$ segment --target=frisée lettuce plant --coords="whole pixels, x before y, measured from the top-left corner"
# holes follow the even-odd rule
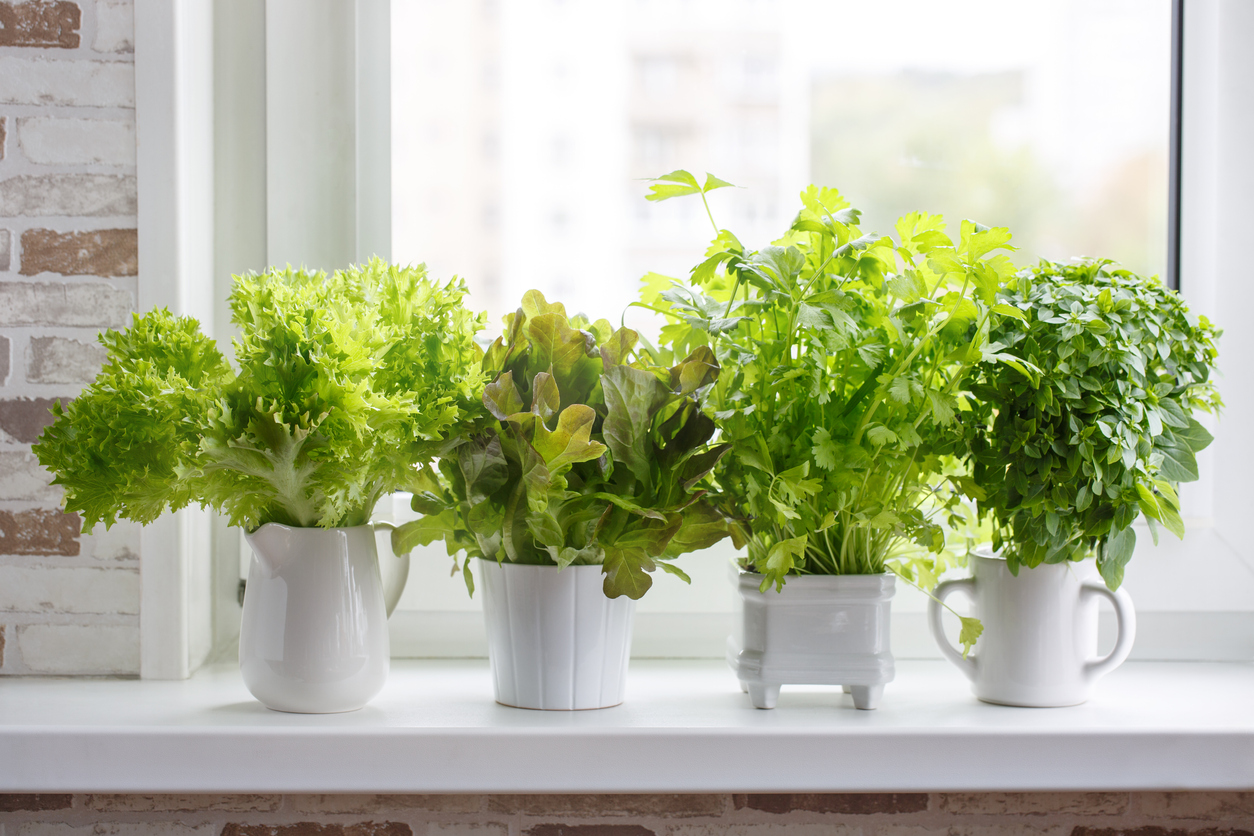
[[[801,210],[782,238],[761,249],[749,249],[730,231],[718,228],[704,260],[692,270],[690,283],[663,290],[660,278],[647,281],[642,304],[666,316],[660,343],[678,355],[709,346],[724,369],[707,399],[729,450],[713,472],[720,506],[734,521],[734,537],[748,548],[743,567],[762,574],[762,591],[796,574],[872,574],[890,571],[926,589],[949,564],[942,517],[959,513],[960,495],[946,488],[963,438],[958,418],[963,381],[979,363],[1008,363],[1029,375],[1034,371],[1020,358],[1004,354],[989,339],[990,330],[1004,317],[1023,318],[1023,312],[996,299],[1013,272],[1009,231],[962,221],[956,241],[948,236],[941,216],[913,212],[897,221],[894,237],[862,233],[858,213],[836,190],[811,186],[801,193]],[[649,200],[705,193],[727,184],[712,176],[702,185],[690,173],[678,170],[659,179]],[[978,622],[965,618],[962,641],[969,646],[978,634]]]
[[[54,407],[55,420],[33,450],[65,490],[65,509],[81,513],[85,529],[122,518],[144,523],[194,502],[224,512],[233,524],[251,531],[270,521],[301,527],[339,527],[365,524],[381,494],[417,488],[419,467],[437,454],[481,387],[480,350],[472,339],[484,321],[464,308],[465,284],[455,279],[441,286],[427,279],[423,266],[402,268],[377,260],[328,275],[290,268],[236,277],[229,304],[238,329],[233,367],[190,317],[176,317],[161,309],[135,316],[131,328],[102,335],[108,358],[97,379],[65,409]]]
[[[1161,283],[1112,266],[1110,262],[1089,260],[1071,264],[1043,263],[1022,272],[999,293],[999,303],[1017,308],[1024,316],[999,319],[989,333],[999,350],[1041,370],[1039,378],[1025,376],[1006,364],[981,363],[972,369],[970,409],[961,415],[967,430],[973,479],[964,484],[982,516],[993,524],[993,544],[1016,575],[1019,567],[1095,558],[1107,586],[1118,589],[1136,542],[1132,521],[1143,515],[1156,542],[1158,524],[1182,538],[1184,530],[1175,484],[1199,479],[1196,454],[1213,440],[1195,413],[1217,411],[1222,403],[1210,379],[1217,357],[1215,342],[1220,332],[1204,317],[1191,316],[1181,296]]]
[[[709,347],[699,347],[671,367],[658,366],[633,330],[568,315],[563,307],[533,290],[524,295],[520,309],[506,317],[504,332],[484,354],[483,368],[491,381],[483,388],[481,416],[464,422],[459,443],[439,459],[440,477],[428,471],[424,488],[415,494],[412,507],[426,516],[397,528],[392,537],[397,554],[442,538],[450,555],[466,554],[462,569],[469,591],[475,591],[469,558],[555,566],[602,565],[606,596],[640,598],[652,585],[650,573],[659,567],[686,580],[686,574],[669,561],[685,553],[711,545],[727,535],[726,520],[706,499],[699,484],[729,447],[709,444],[715,425],[699,408],[698,397],[718,379],[720,369]]]

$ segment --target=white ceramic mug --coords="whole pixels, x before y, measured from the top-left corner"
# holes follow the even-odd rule
[[[1012,575],[1004,558],[976,555],[972,557],[973,578],[940,582],[929,605],[929,627],[943,654],[971,680],[976,697],[984,701],[1008,705],[1042,707],[1075,705],[1087,701],[1092,684],[1126,660],[1135,638],[1135,612],[1129,595],[1122,589],[1112,592],[1102,582],[1092,559],[1078,563],[1044,564],[1034,568],[1021,567],[1017,576]],[[974,615],[985,628],[973,651],[966,658],[943,636],[940,601],[960,590],[972,598]],[[1113,604],[1119,630],[1113,651],[1098,659],[1098,599],[1104,597]]]

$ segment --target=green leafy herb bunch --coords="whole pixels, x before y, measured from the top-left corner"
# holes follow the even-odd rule
[[[415,487],[420,465],[434,457],[481,388],[480,350],[473,340],[484,319],[464,308],[465,284],[456,279],[440,286],[427,278],[424,267],[397,267],[376,259],[367,264],[327,274],[290,268],[236,277],[229,304],[238,330],[233,367],[193,320],[160,309],[136,316],[130,328],[101,336],[109,354],[99,377],[67,409],[53,408],[56,418],[33,450],[65,490],[65,508],[82,514],[85,528],[123,518],[143,523],[193,502],[225,512],[233,524],[251,530],[271,521],[304,528],[364,525],[381,494]]]
[[[679,356],[709,346],[724,369],[707,400],[730,451],[714,471],[718,503],[735,521],[737,541],[747,543],[745,567],[762,574],[762,589],[781,587],[789,574],[873,574],[890,570],[923,587],[930,587],[949,562],[940,517],[959,513],[959,494],[945,489],[963,439],[958,419],[964,380],[977,364],[1006,362],[1030,374],[1022,360],[1000,352],[988,335],[1005,318],[1020,319],[1024,313],[996,299],[1013,273],[1009,231],[962,221],[956,241],[947,235],[942,217],[914,212],[897,221],[895,237],[861,233],[858,212],[834,189],[811,186],[801,193],[802,208],[783,237],[758,251],[744,246],[731,231],[718,228],[704,260],[692,270],[690,283],[665,288],[665,277],[647,276],[641,304],[666,316],[660,343]],[[703,185],[687,171],[677,171],[658,179],[650,200],[705,193],[728,184],[710,176]]]
[[[999,293],[999,302],[1022,311],[1022,317],[1000,319],[989,332],[997,349],[1041,370],[1039,378],[1025,376],[1007,364],[980,363],[972,372],[970,410],[962,415],[968,430],[973,480],[966,486],[980,513],[994,524],[994,545],[1016,573],[1019,567],[1083,559],[1095,554],[1103,578],[1112,589],[1119,586],[1136,541],[1130,524],[1143,513],[1156,542],[1158,524],[1180,537],[1184,531],[1174,484],[1198,479],[1196,454],[1213,440],[1195,414],[1217,411],[1222,403],[1210,379],[1217,356],[1215,342],[1220,332],[1204,317],[1191,316],[1182,297],[1156,280],[1113,267],[1111,262],[1088,260],[1071,264],[1043,263],[1023,272]]]
[[[699,484],[727,450],[727,445],[710,445],[715,423],[701,411],[698,399],[718,378],[720,369],[710,349],[702,346],[671,367],[658,366],[633,330],[573,316],[535,290],[524,295],[520,309],[506,317],[504,332],[486,352],[482,364],[491,379],[482,392],[483,414],[463,427],[460,443],[440,458],[440,477],[428,472],[426,488],[415,494],[412,507],[426,515],[395,530],[392,541],[398,554],[442,538],[450,555],[465,552],[463,571],[470,592],[474,589],[469,557],[537,565],[602,565],[606,596],[638,599],[650,588],[656,567],[688,580],[671,559],[708,546],[727,536],[727,522],[706,499]]]

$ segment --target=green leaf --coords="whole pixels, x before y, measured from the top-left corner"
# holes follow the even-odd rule
[[[1162,453],[1163,459],[1158,475],[1163,479],[1175,482],[1187,482],[1196,481],[1199,477],[1195,455],[1190,446],[1191,438],[1187,434],[1193,428],[1189,430],[1181,431],[1182,435],[1174,431],[1166,430],[1155,440],[1154,449]]]
[[[607,597],[613,598],[624,595],[635,600],[642,596],[653,583],[648,573],[656,567],[654,557],[661,556],[680,527],[680,520],[677,515],[671,521],[660,521],[649,519],[630,524],[625,531],[612,542],[604,544],[605,553],[603,589]]]
[[[1134,530],[1129,526],[1119,531],[1112,533],[1098,549],[1097,564],[1102,577],[1110,589],[1115,590],[1121,585],[1124,573],[1124,568],[1134,553],[1136,538]]]
[[[652,372],[627,366],[615,366],[606,370],[601,378],[607,411],[603,427],[605,442],[613,454],[615,463],[625,465],[641,482],[650,482],[651,454],[649,435],[654,414],[671,396],[667,388]]]
[[[655,201],[660,201],[679,196],[698,193],[702,191],[695,177],[687,171],[677,170],[655,179],[649,188],[650,194],[646,195],[646,200]]]
[[[959,637],[959,642],[963,647],[962,653],[964,659],[968,654],[982,635],[984,629],[982,624],[977,618],[969,617],[959,616],[961,627]]]
[[[1213,440],[1212,434],[1199,422],[1195,419],[1190,418],[1187,429],[1176,431],[1175,436],[1181,442],[1193,453],[1197,453],[1209,446]]]
[[[671,391],[681,395],[689,395],[713,383],[717,378],[720,371],[720,366],[712,350],[707,346],[700,346],[669,371]]]
[[[658,566],[668,573],[678,577],[686,583],[691,584],[691,578],[683,570],[664,560],[660,560],[656,562]]]
[[[685,508],[680,513],[681,524],[666,546],[663,556],[669,558],[677,557],[683,554],[708,548],[731,534],[730,522],[713,506],[702,499]]]
[[[731,449],[731,444],[723,443],[691,455],[684,463],[679,472],[679,479],[684,491],[692,491],[697,484],[711,472]]]
[[[603,491],[597,491],[587,494],[588,497],[605,501],[639,516],[663,521],[667,521],[665,515],[654,509],[646,507],[625,497]]]
[[[532,400],[530,412],[539,417],[541,422],[546,422],[559,411],[561,403],[559,388],[554,377],[546,372],[540,372],[534,376],[531,390]]]
[[[728,182],[720,179],[707,172],[705,184],[702,188],[702,192],[708,192],[718,188],[729,187],[735,187],[734,184]]]
[[[764,578],[760,585],[760,591],[765,592],[773,583],[777,590],[782,589],[785,576],[791,572],[795,565],[795,560],[801,558],[804,554],[807,542],[807,537],[803,536],[781,540],[775,543],[770,549],[760,570],[764,574]]]
[[[455,514],[450,510],[434,516],[427,516],[402,524],[391,531],[391,540],[393,552],[398,555],[408,554],[417,546],[425,546],[452,534],[455,529]]]
[[[877,447],[892,443],[897,441],[897,435],[883,425],[876,425],[869,428],[866,433],[868,440]]]
[[[510,416],[520,412],[525,408],[513,380],[512,372],[506,371],[498,376],[495,380],[484,388],[482,399],[484,405],[492,415],[500,420],[505,420]]]
[[[520,307],[524,314],[525,318],[529,321],[546,314],[552,314],[558,317],[565,319],[567,315],[564,305],[559,302],[549,303],[542,292],[534,288],[525,292],[520,303]]]
[[[961,224],[961,240],[958,250],[971,263],[998,249],[1015,250],[1008,242],[1012,239],[1009,230],[1003,227],[995,228],[985,228],[969,220],[964,220]]]
[[[502,451],[499,436],[476,436],[453,452],[462,476],[467,497],[471,505],[479,504],[508,482],[508,463]]]
[[[585,404],[571,404],[559,414],[557,427],[551,432],[541,423],[536,424],[532,446],[543,459],[550,473],[558,473],[571,464],[599,458],[607,449],[605,445],[591,440],[591,432],[596,419],[596,412]]]
[[[818,466],[826,470],[835,470],[839,464],[839,448],[832,440],[829,432],[824,426],[815,429],[812,435],[813,446],[811,451],[815,462]]]
[[[531,354],[528,364],[529,369],[550,373],[556,381],[562,397],[562,406],[574,403],[584,403],[591,393],[603,366],[599,353],[594,351],[594,344],[591,335],[571,327],[563,315],[556,313],[545,313],[529,319],[527,323],[527,331],[531,344]]]
[[[600,345],[600,352],[604,367],[622,364],[627,362],[639,339],[638,333],[632,329],[619,328],[610,335],[609,339]]]
[[[565,537],[561,527],[556,518],[548,511],[528,513],[526,522],[527,528],[537,542],[548,548],[551,554],[556,558],[564,543]]]
[[[1027,316],[1019,309],[1004,303],[999,303],[992,306],[991,311],[1004,316],[1009,316],[1024,322],[1027,322]]]
[[[628,550],[612,546],[605,547],[603,592],[609,599],[624,596],[636,601],[643,596],[652,585],[652,580],[645,567],[654,565],[653,561],[644,556],[637,550]]]
[[[640,300],[646,306],[666,305],[665,301],[659,299],[660,294],[678,283],[675,278],[648,271],[641,279]]]

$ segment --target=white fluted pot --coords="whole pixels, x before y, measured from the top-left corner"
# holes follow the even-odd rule
[[[601,567],[593,565],[565,567],[504,564],[479,559],[490,660],[496,701],[505,705],[529,709],[568,710],[612,707],[623,702],[636,602],[626,597],[610,599],[603,594]]]
[[[245,590],[240,637],[240,665],[244,683],[255,698],[273,710],[301,713],[335,713],[360,709],[382,689],[389,672],[389,640],[384,592],[379,569],[374,529],[371,525],[334,529],[300,528],[268,523],[246,537],[254,553]]]

